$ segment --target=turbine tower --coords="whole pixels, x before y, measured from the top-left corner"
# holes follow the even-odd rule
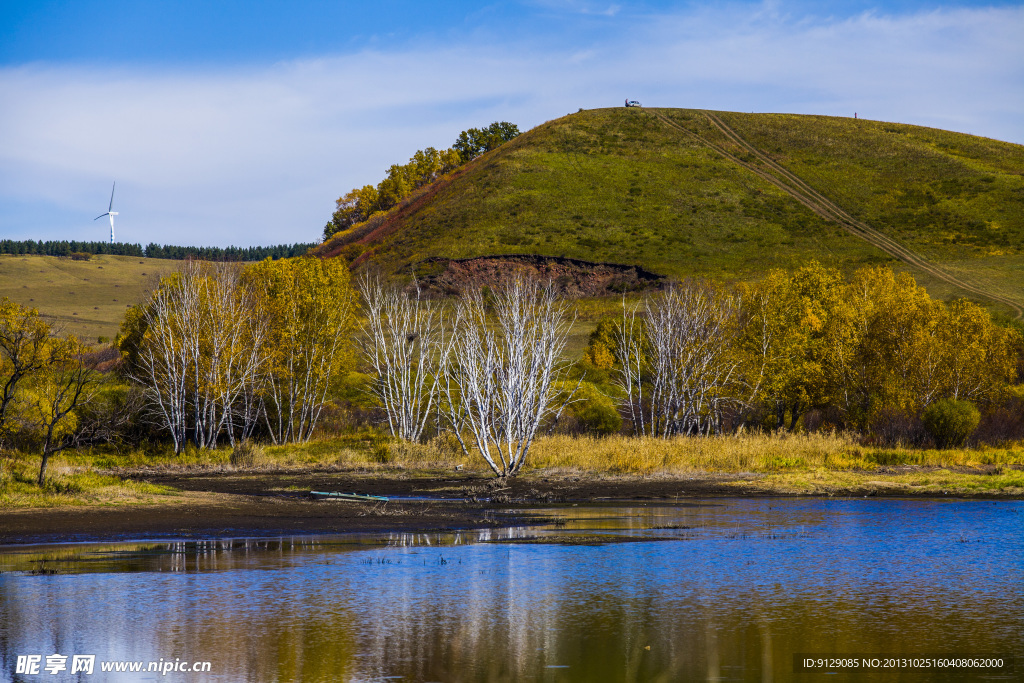
[[[102,214],[93,220],[97,220],[105,216],[109,216],[110,224],[110,243],[113,244],[115,239],[114,226],[114,216],[118,215],[118,212],[113,212],[112,209],[114,190],[116,187],[116,180],[112,186],[112,190],[108,212]]]

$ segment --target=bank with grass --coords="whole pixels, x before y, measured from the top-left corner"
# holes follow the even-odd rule
[[[42,488],[35,483],[35,456],[9,452],[0,457],[0,509],[7,511],[36,508],[156,507],[170,509],[194,505],[196,492],[224,493],[224,481],[237,481],[234,496],[287,495],[303,501],[314,486],[344,490],[348,486],[385,494],[395,486],[423,487],[425,494],[471,499],[493,489],[495,481],[515,492],[493,502],[497,505],[587,498],[589,485],[600,487],[602,497],[625,499],[656,497],[714,495],[740,496],[789,495],[865,496],[876,495],[1024,497],[1024,442],[998,448],[912,449],[861,446],[853,436],[841,434],[753,434],[669,439],[556,435],[538,438],[519,477],[497,481],[475,453],[467,456],[447,437],[416,445],[366,433],[298,444],[193,450],[175,455],[170,449],[118,453],[97,449],[65,452],[54,457],[51,474]]]

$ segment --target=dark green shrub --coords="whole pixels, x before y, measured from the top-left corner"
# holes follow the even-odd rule
[[[46,493],[57,494],[70,494],[81,493],[84,489],[79,483],[61,478],[48,477],[44,482],[42,488]]]
[[[599,435],[604,435],[616,433],[621,429],[623,421],[612,399],[603,393],[592,383],[583,381],[574,397],[575,401],[566,408],[566,413],[574,419],[579,428],[588,433]]]
[[[980,419],[980,414],[976,407],[969,402],[950,399],[944,399],[930,404],[923,412],[922,421],[926,429],[932,437],[939,448],[945,448],[962,446],[978,426]]]

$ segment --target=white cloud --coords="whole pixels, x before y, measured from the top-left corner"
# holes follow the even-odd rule
[[[685,13],[619,20],[603,37],[567,45],[552,42],[467,44],[357,54],[239,69],[173,71],[34,65],[0,70],[0,234],[19,238],[94,239],[103,236],[91,219],[103,209],[110,180],[118,179],[119,236],[127,240],[207,244],[261,244],[316,240],[336,197],[353,186],[378,181],[389,164],[403,161],[419,147],[449,145],[461,129],[507,119],[525,128],[583,107],[616,106],[627,95],[649,105],[852,115],[936,126],[1020,142],[1024,140],[1024,8],[934,11],[904,16],[865,15],[829,20],[795,19],[768,5],[700,8]]]

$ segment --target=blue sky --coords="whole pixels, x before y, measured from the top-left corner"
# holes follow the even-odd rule
[[[354,186],[378,182],[389,164],[404,161],[418,148],[448,146],[462,129],[507,119],[525,129],[583,107],[617,106],[627,96],[651,105],[852,116],[928,125],[1023,143],[1024,130],[1024,5],[1019,3],[849,2],[594,2],[567,0],[478,3],[372,2],[46,2],[0,2],[0,236],[18,239],[105,239],[104,222],[91,220],[105,209],[111,181],[117,180],[118,239],[228,246],[317,240],[338,196]]]

